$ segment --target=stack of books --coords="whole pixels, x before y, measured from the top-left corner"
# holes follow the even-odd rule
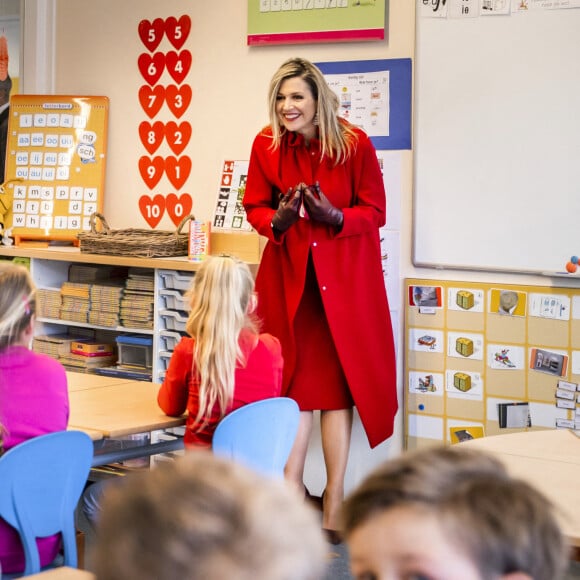
[[[110,327],[115,327],[120,325],[120,305],[124,289],[124,283],[114,282],[107,285],[93,284],[90,288],[90,309],[88,315],[88,322],[95,325]]]
[[[123,295],[121,300],[120,315],[122,325],[128,328],[145,329],[153,329],[154,321],[154,274],[152,270],[148,269],[130,268]]]
[[[96,341],[76,341],[71,343],[70,348],[70,352],[61,357],[60,361],[66,367],[72,370],[84,372],[90,372],[97,368],[110,366],[115,364],[117,360],[117,356],[115,352],[115,348],[113,344],[100,343]]]
[[[61,358],[70,354],[72,342],[73,343],[92,339],[93,333],[90,329],[78,329],[75,334],[63,333],[58,334],[38,335],[33,338],[33,351],[45,354],[55,359],[60,360]]]
[[[62,303],[62,299],[60,289],[56,288],[42,288],[37,290],[36,294],[37,302],[38,316],[46,318],[59,319]]]
[[[86,323],[88,319],[88,314],[90,306],[90,285],[85,283],[76,283],[67,281],[63,283],[61,288],[62,304],[60,311],[60,319]]]

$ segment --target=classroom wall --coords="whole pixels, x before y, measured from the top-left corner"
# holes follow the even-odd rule
[[[290,45],[257,47],[246,47],[247,4],[238,0],[225,0],[219,3],[177,0],[156,1],[152,0],[46,0],[49,8],[54,1],[54,62],[53,78],[43,78],[38,86],[52,88],[56,94],[107,95],[110,99],[107,171],[104,212],[112,228],[146,227],[138,208],[138,197],[148,193],[138,172],[138,158],[145,153],[138,137],[138,124],[147,119],[139,104],[137,91],[144,82],[137,68],[137,55],[146,51],[138,38],[137,27],[140,20],[189,14],[192,20],[192,29],[187,45],[193,56],[193,64],[186,81],[193,89],[192,102],[185,117],[193,125],[193,136],[187,151],[193,162],[191,176],[182,190],[192,194],[194,201],[193,211],[198,218],[209,219],[214,208],[222,162],[226,159],[248,159],[252,140],[260,128],[267,123],[266,90],[272,74],[282,61],[293,56],[303,56],[315,62],[413,57],[415,8],[413,0],[390,0],[388,10],[388,32],[384,41],[374,42]],[[350,460],[346,481],[347,492],[375,465],[387,457],[398,454],[402,447],[402,413],[399,413],[394,437],[374,450],[370,450],[359,420],[355,418]],[[401,267],[403,275],[409,275],[412,154],[406,150],[402,155],[403,228],[401,232]],[[313,438],[308,458],[306,481],[312,492],[320,492],[324,486],[324,473],[319,434]],[[38,67],[37,78],[50,72],[50,59],[46,66]],[[158,227],[172,230],[173,224],[165,217]],[[37,50],[37,60],[46,56],[46,51]],[[44,11],[43,17],[48,27],[51,18]],[[161,181],[159,186],[169,192],[168,184]],[[157,50],[170,50],[165,43]],[[49,46],[52,36],[45,32]],[[403,359],[399,351],[399,369]]]

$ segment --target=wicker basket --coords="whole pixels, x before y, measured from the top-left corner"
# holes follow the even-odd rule
[[[182,233],[183,226],[190,220],[195,219],[193,215],[189,215],[182,220],[174,232],[139,229],[131,229],[114,230],[110,229],[104,216],[99,213],[93,213],[90,217],[91,232],[82,232],[78,234],[81,253],[87,253],[148,258],[161,257],[183,256],[188,254],[188,233]],[[101,221],[102,230],[97,232],[96,221],[97,217]]]

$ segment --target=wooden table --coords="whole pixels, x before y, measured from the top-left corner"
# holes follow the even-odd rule
[[[29,576],[26,578],[44,580],[95,580],[96,576],[92,573],[87,571],[63,566],[33,575]]]
[[[66,371],[69,392],[90,389],[106,387],[131,382],[135,382],[130,379],[117,378],[100,375],[70,371]]]
[[[88,433],[95,442],[147,432],[185,425],[185,414],[181,417],[169,417],[162,412],[157,403],[157,395],[160,385],[155,383],[71,372],[67,374],[69,385],[69,402],[70,406],[69,429],[77,429]],[[180,438],[173,441],[163,441],[153,444],[110,451],[101,453],[97,444],[93,466],[182,449],[184,444]]]
[[[501,460],[511,474],[530,482],[543,492],[557,507],[559,517],[565,533],[575,548],[580,548],[580,438],[568,430],[553,429],[551,430],[540,430],[485,437],[463,442],[459,444],[490,452]]]

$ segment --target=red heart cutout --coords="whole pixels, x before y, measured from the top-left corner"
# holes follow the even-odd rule
[[[151,158],[143,155],[139,160],[139,168],[142,178],[150,190],[153,189],[160,180],[163,174],[165,162],[162,157],[158,156]]]
[[[192,163],[190,158],[186,156],[183,156],[178,159],[173,156],[165,157],[165,168],[166,174],[170,182],[177,190],[181,189],[185,182],[188,178],[191,170]]]
[[[171,44],[178,50],[183,46],[189,35],[191,27],[191,18],[187,15],[183,15],[178,20],[174,17],[168,17],[165,21],[165,25],[167,37]]]
[[[166,57],[164,53],[158,52],[152,55],[143,52],[138,58],[138,67],[144,79],[151,85],[155,85],[163,73],[166,61]],[[177,66],[175,63],[173,67]]]
[[[148,20],[143,20],[139,23],[138,28],[139,37],[145,46],[150,52],[154,52],[161,42],[165,28],[165,24],[162,18],[156,18],[152,23]],[[171,35],[175,35],[173,31]]]
[[[168,85],[165,89],[165,97],[169,108],[176,118],[180,118],[187,109],[191,101],[192,95],[192,90],[190,85],[184,85],[178,88],[176,85]]]
[[[166,52],[165,60],[168,72],[177,84],[181,84],[187,75],[191,67],[192,61],[191,51],[184,50],[179,53],[172,51]]]
[[[165,126],[162,122],[158,121],[152,124],[147,121],[143,121],[139,126],[139,133],[142,143],[148,152],[152,155],[158,149],[162,142],[165,134]]]
[[[191,196],[187,193],[184,193],[179,196],[173,193],[169,193],[166,198],[166,204],[167,212],[170,218],[175,225],[177,227],[184,217],[190,214],[193,204]]]
[[[144,195],[139,198],[139,207],[142,215],[151,228],[155,228],[161,220],[165,211],[165,206],[166,204],[165,199],[162,194],[157,194],[152,199],[149,195]]]
[[[165,134],[168,145],[176,156],[179,156],[183,151],[189,142],[192,132],[191,124],[186,121],[183,122],[178,125],[174,121],[170,121],[165,126]]]
[[[164,86],[158,85],[152,88],[147,85],[142,85],[139,90],[139,100],[142,107],[146,114],[152,119],[158,113],[162,106],[165,98],[166,91]]]

